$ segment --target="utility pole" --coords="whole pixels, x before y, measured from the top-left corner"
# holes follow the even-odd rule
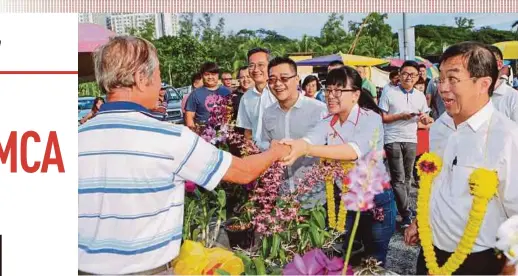
[[[408,58],[408,54],[407,43],[408,45],[407,38],[407,34],[406,29],[407,31],[406,22],[406,13],[403,13],[403,37],[404,59],[407,60]]]

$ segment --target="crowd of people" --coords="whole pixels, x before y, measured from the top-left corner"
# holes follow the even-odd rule
[[[451,46],[443,54],[440,61],[440,76],[436,79],[426,78],[426,67],[414,61],[405,61],[398,71],[390,72],[390,80],[380,93],[366,77],[365,68],[347,66],[341,61],[330,62],[324,88],[316,75],[300,79],[295,61],[284,57],[273,57],[267,49],[257,48],[249,50],[247,64],[236,72],[238,86],[234,89],[232,74],[220,70],[216,63],[206,61],[192,78],[192,92],[183,98],[185,126],[161,122],[153,113],[163,98],[158,60],[154,46],[146,40],[129,36],[120,36],[112,39],[94,54],[96,80],[108,99],[91,118],[79,128],[79,274],[172,274],[169,262],[178,255],[182,237],[184,182],[191,181],[208,190],[214,189],[221,180],[246,185],[261,175],[273,162],[280,161],[286,165],[286,182],[282,190],[294,190],[299,177],[320,158],[355,161],[374,150],[384,150],[391,185],[375,197],[375,210],[361,212],[359,239],[367,254],[385,264],[390,240],[396,230],[396,216],[400,215],[407,245],[419,244],[420,234],[415,211],[410,208],[410,188],[415,180],[414,171],[417,154],[418,129],[430,129],[429,150],[442,158],[442,169],[434,182],[429,210],[417,209],[429,213],[433,246],[439,268],[443,266],[456,250],[467,225],[476,222],[468,220],[473,196],[470,192],[470,173],[481,166],[498,173],[498,196],[490,200],[473,246],[459,267],[449,273],[466,274],[498,274],[507,267],[506,258],[497,258],[493,251],[497,228],[508,218],[518,213],[518,169],[518,138],[518,92],[498,76],[503,65],[501,52],[496,48],[474,42],[466,42]],[[262,150],[261,154],[239,157],[218,149],[197,136],[193,131],[197,125],[206,123],[211,113],[205,99],[212,94],[224,96],[235,94],[233,105],[237,127]],[[426,275],[434,265],[422,252],[429,248],[423,245],[416,268],[417,273]],[[327,204],[323,187],[317,187],[306,197],[314,204]],[[346,234],[350,232],[355,212],[347,212]],[[336,204],[340,203],[339,192],[343,187],[336,182]]]

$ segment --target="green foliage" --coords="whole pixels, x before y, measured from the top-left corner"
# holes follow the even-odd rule
[[[159,39],[154,39],[154,23],[150,20],[141,29],[129,30],[131,34],[145,38],[152,42],[156,46],[159,56],[161,75],[163,81],[177,87],[190,85],[191,75],[198,70],[202,63],[208,61],[215,61],[223,69],[236,73],[237,69],[247,63],[247,51],[254,47],[264,47],[269,48],[273,56],[286,56],[291,53],[298,52],[312,52],[314,56],[334,54],[339,52],[348,53],[355,42],[353,54],[375,57],[383,57],[397,55],[398,51],[398,44],[397,35],[386,22],[387,14],[371,13],[359,22],[348,21],[348,31],[344,27],[345,18],[343,14],[332,13],[322,28],[319,36],[315,37],[305,35],[299,39],[291,39],[272,30],[262,29],[255,30],[243,29],[235,33],[225,34],[225,22],[223,18],[216,18],[214,14],[204,13],[197,19],[192,12],[180,15],[180,28],[179,35],[175,37],[163,37]],[[476,41],[491,44],[501,41],[514,40],[518,39],[518,22],[509,27],[510,31],[497,30],[487,27],[474,29],[475,23],[473,19],[460,17],[455,18],[456,26],[415,25],[416,45],[416,55],[423,56],[441,54],[444,47],[463,41]],[[79,88],[79,94],[97,93],[93,86],[86,85]]]
[[[78,97],[88,97],[90,96],[95,97],[102,96],[101,89],[100,91],[99,87],[96,82],[87,82],[83,83],[80,83],[78,86]]]

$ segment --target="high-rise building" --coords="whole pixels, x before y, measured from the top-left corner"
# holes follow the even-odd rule
[[[109,19],[109,14],[105,13],[79,13],[78,20],[79,23],[91,23],[101,25],[105,27],[109,27],[107,26]]]
[[[165,13],[160,13],[156,15],[155,24],[155,38],[159,38],[163,36],[175,36],[178,34],[179,30],[179,18],[177,14]]]
[[[178,15],[167,13],[132,13],[128,14],[120,13],[118,14],[112,14],[110,17],[110,22],[108,25],[111,30],[119,34],[129,34],[130,29],[139,29],[145,27],[147,22],[152,22],[155,27],[155,38],[159,38],[163,36],[175,36],[178,34],[179,26],[179,20]]]
[[[176,36],[179,32],[179,17],[177,14],[165,13],[109,13],[111,14],[103,13],[80,13],[78,19],[79,23],[92,23],[104,26],[118,34],[129,34],[130,29],[139,29],[145,27],[147,22],[152,22],[155,28],[154,32],[155,34],[155,38],[159,38],[163,36]]]

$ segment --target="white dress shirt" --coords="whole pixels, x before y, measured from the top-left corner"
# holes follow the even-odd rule
[[[485,168],[497,171],[499,180],[498,197],[489,202],[486,214],[472,252],[478,252],[495,247],[497,228],[510,216],[518,214],[518,126],[502,114],[494,109],[491,101],[466,121],[455,127],[453,120],[446,112],[432,125],[430,132],[430,150],[442,158],[443,164],[441,172],[434,181],[432,189],[430,214],[434,245],[440,249],[451,253],[456,249],[465,229],[473,199],[471,195],[468,180],[471,173],[477,168]]]
[[[262,117],[265,109],[278,100],[275,97],[271,92],[267,86],[263,89],[262,93],[259,93],[255,86],[249,89],[243,96],[240,102],[239,107],[236,123],[237,126],[242,128],[252,130],[253,139],[258,145],[261,141],[262,121]]]
[[[326,105],[318,100],[301,95],[299,95],[297,101],[288,111],[284,111],[278,103],[273,104],[267,108],[263,118],[263,125],[261,143],[258,147],[262,150],[268,149],[272,140],[291,139],[299,139],[303,137],[323,119],[327,117],[328,113]],[[281,190],[286,190],[295,191],[299,179],[303,179],[306,172],[319,158],[303,157],[296,160],[294,164],[286,168],[286,184]],[[314,207],[315,200],[311,205],[304,205],[308,208]]]
[[[341,125],[339,120],[331,128],[331,123],[333,115],[319,122],[303,139],[309,143],[315,145],[335,145],[346,144],[350,145],[357,154],[358,158],[362,158],[374,148],[378,151],[383,150],[384,141],[382,117],[373,111],[360,108],[357,103],[352,109],[346,121]],[[320,194],[308,195],[320,199],[320,202],[326,202],[325,189]],[[377,131],[379,137],[374,137]],[[343,187],[338,185],[340,189]]]
[[[381,96],[379,103],[379,107],[388,114],[409,113],[427,113],[430,111],[424,93],[413,88],[410,91],[406,91],[398,85],[394,87],[388,87],[386,91]],[[384,124],[384,140],[386,144],[397,142],[402,142],[417,143],[418,116],[415,116],[408,120],[399,120],[389,123]]]
[[[518,123],[518,91],[513,88],[506,83],[502,81],[499,86],[495,88],[493,95],[491,99],[496,109],[505,115],[510,119],[516,123]]]

